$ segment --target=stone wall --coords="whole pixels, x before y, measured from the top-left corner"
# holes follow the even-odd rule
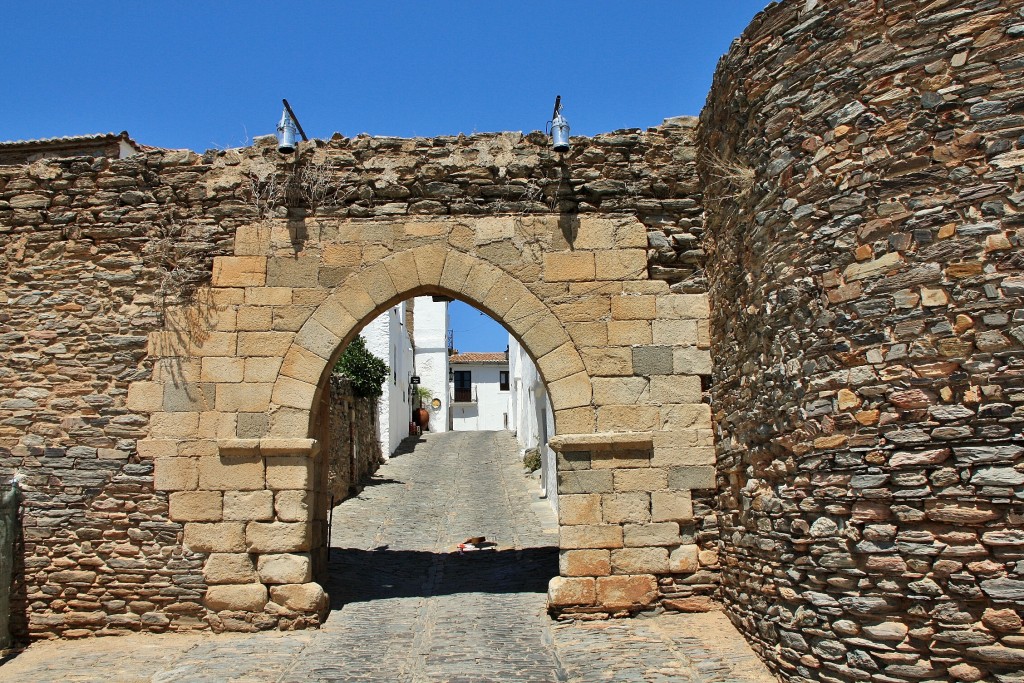
[[[323,547],[329,474],[316,467],[284,498],[268,497],[266,464],[285,465],[280,453],[223,455],[222,441],[257,440],[275,427],[254,393],[217,391],[221,383],[264,383],[281,369],[281,359],[267,356],[284,337],[291,338],[344,277],[389,253],[387,234],[422,244],[433,220],[453,221],[452,248],[478,249],[496,261],[508,256],[497,239],[473,245],[475,225],[491,216],[501,228],[533,224],[560,241],[605,240],[586,219],[640,219],[648,238],[628,239],[640,266],[631,300],[611,303],[624,272],[608,271],[592,301],[605,313],[561,302],[595,376],[606,376],[608,392],[621,373],[634,373],[629,344],[650,337],[645,352],[669,371],[705,377],[710,371],[706,332],[695,319],[654,330],[651,318],[674,297],[701,297],[701,214],[692,143],[695,119],[672,119],[660,128],[575,139],[572,154],[559,158],[540,134],[501,134],[429,139],[341,138],[304,144],[299,163],[280,159],[270,138],[248,149],[206,152],[157,151],[122,159],[77,157],[0,168],[0,390],[0,476],[25,475],[24,570],[19,576],[15,624],[21,637],[77,636],[107,629],[256,629],[314,624],[321,597],[301,595],[268,578],[267,592],[234,587],[277,571],[307,577],[300,554]],[[245,549],[243,518],[254,524],[305,524],[309,530],[282,565],[260,567]],[[596,248],[581,242],[582,256],[549,265],[566,277],[537,291],[577,296],[592,287],[571,272]],[[227,281],[252,258],[254,247],[276,258],[260,275],[275,286],[246,289]],[[603,399],[608,422],[626,426],[638,407],[616,408],[621,399],[610,393]],[[694,521],[693,531],[713,546],[713,515]],[[533,263],[544,264],[537,232],[522,244]],[[312,275],[302,252],[308,243],[322,244]],[[694,426],[686,448],[709,450]],[[677,598],[691,589],[675,590],[667,574],[663,590]],[[648,409],[652,429],[661,426],[661,415]],[[168,457],[163,474],[154,474],[154,461]],[[587,429],[597,430],[595,405]],[[344,224],[346,238],[329,232]]]
[[[327,461],[329,465],[327,491],[336,504],[359,492],[360,480],[375,472],[384,461],[377,435],[378,412],[376,399],[355,396],[348,378],[340,375],[331,375],[330,382],[329,435],[324,438],[327,448]]]
[[[326,386],[320,397],[313,426],[314,436],[321,449],[308,468],[295,466],[306,463],[262,458],[265,466],[273,462],[288,463],[292,473],[299,469],[302,486],[286,486],[277,480],[265,493],[274,497],[273,511],[265,511],[258,521],[265,522],[272,520],[308,524],[305,547],[292,547],[288,553],[262,553],[270,558],[263,561],[277,565],[279,580],[286,570],[293,570],[289,581],[264,581],[273,590],[272,584],[326,582],[328,569],[331,508],[358,493],[362,479],[375,472],[383,462],[377,425],[378,399],[355,396],[349,379],[333,372],[326,379]],[[294,605],[270,606],[279,628],[300,627],[314,622],[309,608],[296,610]],[[262,435],[269,431],[271,415],[267,412],[238,414],[240,419],[257,415],[262,425],[256,434]],[[236,577],[235,584],[255,583],[253,575],[244,573]],[[250,549],[249,560],[260,566],[260,553]],[[230,471],[231,459],[221,458],[220,462]],[[246,630],[245,618],[234,626]],[[283,489],[278,493],[269,489]]]
[[[16,637],[78,636],[105,627],[162,631],[174,621],[180,629],[201,623],[202,557],[180,547],[181,524],[168,521],[168,495],[153,490],[153,461],[138,457],[136,441],[147,433],[148,418],[124,405],[129,383],[168,372],[146,362],[146,335],[161,326],[161,312],[157,295],[158,267],[148,261],[143,249],[156,235],[155,195],[146,193],[151,204],[144,208],[138,187],[156,174],[144,157],[123,161],[83,158],[0,169],[0,305],[0,378],[0,477],[24,476],[23,569],[16,578],[13,623]],[[171,170],[158,194],[167,202],[172,201],[178,185]],[[217,253],[218,231],[210,230],[209,253]]]
[[[927,3],[903,1],[815,2],[775,3],[757,18],[720,64],[700,127],[701,169],[705,180],[715,366],[713,389],[718,437],[724,599],[732,616],[777,670],[794,680],[1020,680],[1024,646],[1021,618],[1024,578],[1022,498],[1024,494],[1024,263],[1021,259],[1024,145],[1024,18],[1019,2],[943,0]]]
[[[574,139],[570,155],[557,156],[538,132],[413,139],[363,137],[304,143],[296,159],[281,159],[267,137],[246,150],[150,152],[122,160],[82,157],[0,168],[0,474],[23,474],[26,498],[14,624],[21,637],[82,636],[105,630],[294,628],[318,623],[325,598],[311,579],[322,570],[329,492],[345,486],[316,449],[342,427],[329,416],[331,361],[360,324],[401,296],[437,292],[473,301],[504,322],[532,353],[549,385],[558,433],[562,576],[552,583],[551,604],[560,614],[602,618],[646,608],[705,609],[717,583],[731,615],[775,668],[792,679],[825,681],[935,679],[1018,681],[1024,649],[1020,602],[1024,597],[1024,413],[1024,262],[1021,258],[1024,148],[1024,19],[1019,4],[1003,0],[784,1],[760,14],[721,63],[702,119],[672,118],[658,128]]]
[[[670,119],[658,128],[574,139],[570,155],[557,156],[538,132],[413,139],[363,137],[304,143],[296,159],[281,159],[267,137],[245,150],[149,153],[122,160],[82,157],[0,168],[0,474],[23,473],[26,499],[14,623],[20,635],[74,637],[112,629],[266,629],[316,625],[325,600],[312,578],[322,570],[329,492],[342,486],[316,448],[340,428],[329,416],[331,361],[368,316],[406,295],[437,292],[472,301],[505,323],[531,353],[549,384],[558,434],[562,576],[552,582],[551,605],[561,614],[601,618],[645,608],[705,609],[718,581],[730,614],[778,671],[797,681],[936,679],[1018,681],[1024,649],[1020,602],[1024,597],[1024,407],[1024,264],[1021,255],[1024,151],[1024,19],[1019,4],[1001,0],[786,1],[761,13],[721,63],[702,119]]]

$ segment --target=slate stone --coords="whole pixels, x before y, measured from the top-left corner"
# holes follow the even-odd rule
[[[1024,580],[1020,580],[1008,578],[998,578],[980,581],[980,586],[983,593],[994,600],[1016,602],[1024,600]]]

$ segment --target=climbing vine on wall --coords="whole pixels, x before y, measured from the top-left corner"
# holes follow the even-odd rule
[[[382,386],[387,379],[390,371],[386,363],[367,350],[363,336],[357,336],[349,344],[335,365],[334,371],[350,378],[354,392],[359,396],[368,397],[379,397],[382,393]]]

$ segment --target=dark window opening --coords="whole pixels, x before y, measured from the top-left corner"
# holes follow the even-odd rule
[[[454,371],[454,400],[457,402],[471,402],[472,398],[472,392],[471,371]]]

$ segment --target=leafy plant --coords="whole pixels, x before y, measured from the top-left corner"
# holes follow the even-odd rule
[[[433,392],[429,389],[420,385],[415,385],[413,393],[414,398],[420,406],[424,406],[434,397]]]
[[[382,385],[387,381],[390,370],[385,362],[367,350],[363,336],[357,336],[349,344],[335,365],[334,371],[344,375],[351,380],[353,391],[359,396],[376,398],[382,394]]]

